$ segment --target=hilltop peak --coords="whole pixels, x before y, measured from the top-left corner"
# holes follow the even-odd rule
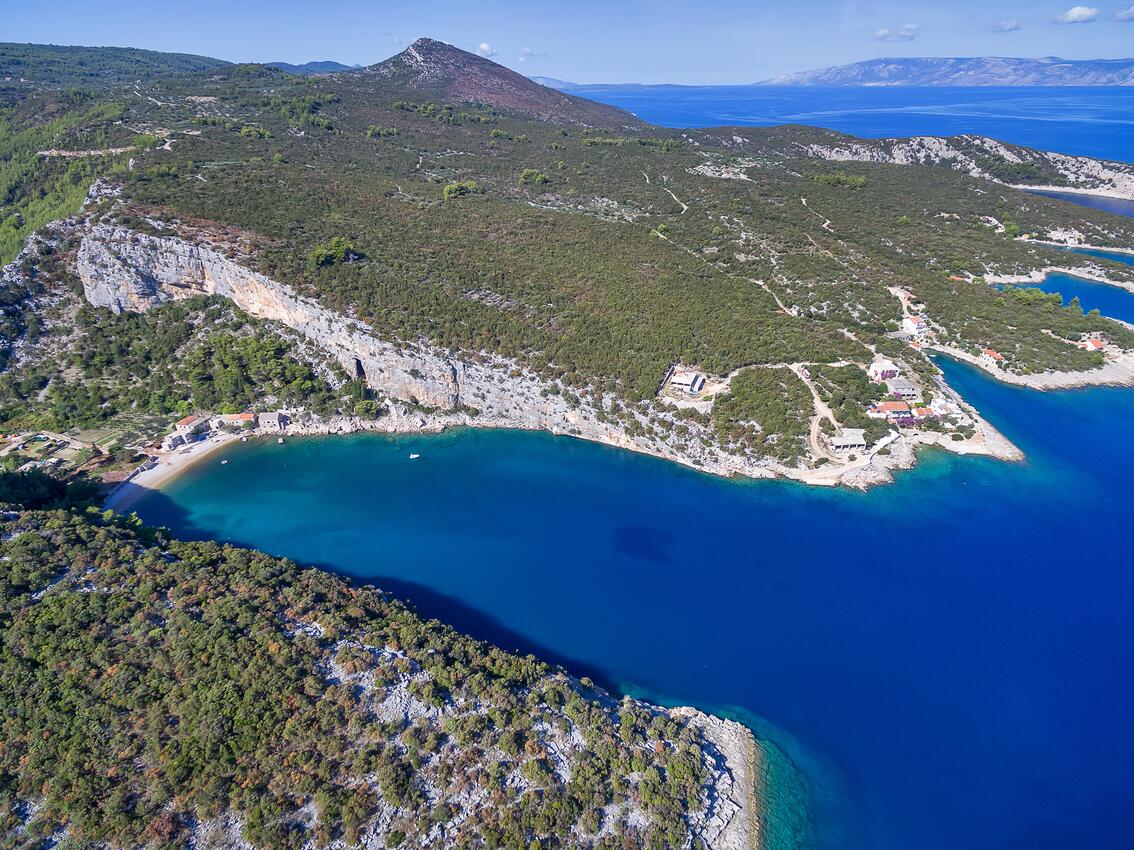
[[[545,87],[504,66],[476,54],[431,38],[419,38],[398,54],[363,71],[387,79],[401,87],[444,99],[486,103],[498,108],[552,122],[612,127],[642,126],[643,122],[628,112]]]

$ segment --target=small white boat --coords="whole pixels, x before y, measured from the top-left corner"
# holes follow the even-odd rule
[[[283,444],[284,443],[284,439],[283,437],[279,437],[277,440],[278,445],[279,444]]]
[[[224,465],[228,463],[228,460],[226,459],[221,461],[221,465]]]
[[[420,458],[420,454],[416,453],[412,453],[408,456],[411,460]]]
[[[241,436],[240,439],[241,442],[247,442],[248,439],[247,436]]]

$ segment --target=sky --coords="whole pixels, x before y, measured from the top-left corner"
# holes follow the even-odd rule
[[[351,64],[372,64],[398,52],[419,36],[429,36],[482,54],[528,75],[542,75],[581,83],[624,82],[703,84],[751,83],[782,73],[881,57],[982,55],[1078,58],[1124,58],[1134,55],[1134,0],[1105,0],[1081,6],[1065,0],[953,0],[949,2],[904,2],[861,0],[799,0],[790,3],[753,0],[562,0],[551,2],[511,0],[320,0],[316,2],[245,0],[145,3],[134,0],[0,0],[0,41],[127,46],[207,55],[232,61],[304,61],[329,59]]]

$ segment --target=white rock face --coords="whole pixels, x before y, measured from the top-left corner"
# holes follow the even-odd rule
[[[711,747],[705,754],[710,773],[703,817],[694,825],[700,838],[710,850],[750,850],[761,845],[761,792],[756,767],[756,740],[751,730],[737,722],[706,714],[687,706],[669,710],[674,717],[686,719],[699,728]]]
[[[91,227],[82,238],[76,265],[88,302],[114,310],[143,312],[162,302],[206,294],[226,297],[252,316],[281,323],[299,332],[335,358],[354,376],[360,368],[370,387],[389,398],[418,403],[450,413],[440,423],[535,429],[564,433],[690,463],[694,456],[643,437],[631,438],[616,423],[599,421],[596,410],[584,400],[572,406],[556,387],[502,357],[483,357],[484,362],[452,358],[425,345],[395,344],[376,338],[367,324],[337,314],[294,292],[291,288],[243,266],[216,251],[175,238],[157,237],[103,224]],[[721,465],[716,471],[768,476],[768,470],[712,451],[702,463]],[[472,417],[467,408],[475,408],[479,413]]]
[[[339,316],[267,277],[246,268],[215,251],[172,238],[156,237],[106,225],[95,225],[81,243],[76,265],[89,303],[118,311],[144,312],[156,304],[206,294],[226,297],[250,315],[284,324],[303,334],[337,359],[351,376],[361,368],[370,386],[392,397],[448,410],[460,405],[457,366],[443,359],[412,348],[399,349],[374,337],[366,326]]]
[[[84,228],[75,266],[88,301],[97,307],[142,312],[162,302],[202,295],[224,296],[250,315],[290,327],[338,361],[349,374],[363,377],[371,388],[389,399],[426,406],[432,413],[389,403],[388,414],[375,421],[341,417],[323,422],[301,422],[288,427],[289,433],[333,433],[362,430],[397,432],[438,430],[455,425],[528,429],[566,434],[683,463],[716,474],[764,478],[780,475],[815,484],[865,487],[890,480],[889,468],[913,464],[912,452],[874,458],[871,464],[831,465],[818,469],[784,466],[771,459],[733,454],[720,446],[710,426],[687,422],[688,435],[680,438],[645,429],[632,437],[624,423],[599,411],[594,397],[578,396],[503,357],[471,352],[455,358],[426,344],[380,340],[366,323],[338,314],[213,249],[171,237],[158,237],[102,223]],[[632,413],[645,426],[647,413],[674,422],[673,411],[662,404]]]
[[[803,147],[809,156],[832,161],[878,162],[904,165],[919,164],[947,164],[972,176],[1001,182],[983,168],[978,161],[980,154],[995,157],[1011,163],[1032,162],[1053,168],[1069,183],[1064,186],[1019,186],[1023,188],[1079,192],[1134,200],[1134,168],[1124,163],[1112,162],[1062,154],[1013,148],[1001,142],[983,136],[967,135],[959,138],[972,148],[957,145],[957,139],[927,136],[899,139],[849,141],[843,144],[811,144]]]

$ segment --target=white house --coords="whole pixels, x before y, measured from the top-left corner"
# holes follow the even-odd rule
[[[915,338],[923,337],[928,331],[928,324],[924,318],[907,316],[902,321],[902,330]]]
[[[830,443],[834,451],[839,452],[857,450],[862,450],[866,449],[865,429],[843,429],[841,434],[830,437]]]
[[[209,430],[210,426],[210,414],[206,413],[195,413],[187,416],[176,422],[174,426],[176,433],[186,438],[198,433]]]
[[[900,376],[887,379],[885,383],[889,394],[901,399],[908,400],[920,399],[920,393],[916,386],[909,380]]]
[[[878,358],[873,361],[868,368],[867,373],[871,380],[878,382],[888,379],[897,377],[900,371],[896,364],[889,360],[884,358]]]
[[[1003,362],[1004,358],[1000,353],[993,349],[989,348],[984,348],[981,353],[980,360],[990,366],[998,366]]]
[[[686,393],[694,395],[701,391],[704,387],[706,382],[706,376],[694,370],[679,368],[675,368],[669,382],[670,386],[676,389],[685,391]]]

